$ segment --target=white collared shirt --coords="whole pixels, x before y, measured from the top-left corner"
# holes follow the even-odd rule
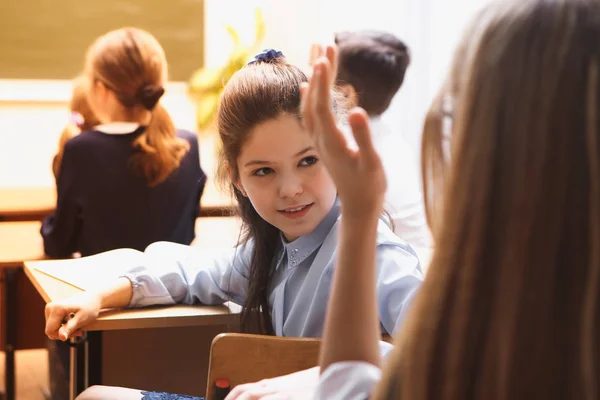
[[[141,125],[137,123],[133,122],[112,122],[108,123],[95,126],[93,129],[103,133],[116,135],[125,134],[129,134],[135,132]]]

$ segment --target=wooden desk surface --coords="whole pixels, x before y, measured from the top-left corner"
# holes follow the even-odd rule
[[[41,187],[37,188],[0,188],[0,217],[10,219],[14,218],[31,219],[37,219],[50,214],[54,211],[56,204],[56,192],[54,187]]]
[[[102,312],[98,320],[86,327],[86,330],[95,331],[168,327],[198,326],[205,325],[226,325],[235,321],[236,314],[225,306],[199,306],[177,305],[171,306],[150,307],[139,309],[107,310]],[[26,262],[24,267],[25,273],[36,289],[47,303],[52,301],[59,300],[81,293],[81,290],[40,272],[36,270],[34,262]]]
[[[97,321],[85,329],[90,330],[110,330],[167,327],[229,324],[235,322],[236,312],[235,305],[230,308],[223,306],[194,306],[176,305],[178,306],[159,307],[125,310],[113,310],[105,311]],[[198,218],[196,225],[197,237],[198,242],[196,246],[210,248],[234,245],[237,241],[241,222],[238,218],[230,217],[213,217],[209,218]],[[35,270],[36,262],[25,261],[25,272],[36,289],[47,303],[73,296],[83,291],[57,279]]]
[[[0,222],[0,267],[21,267],[24,260],[42,260],[46,258],[43,249],[43,242],[40,233],[41,223],[36,221],[28,221],[24,222]]]

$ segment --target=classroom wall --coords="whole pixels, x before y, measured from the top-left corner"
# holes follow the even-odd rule
[[[178,80],[185,80],[199,66],[203,64],[204,49],[203,0],[108,0],[98,1],[48,0],[3,1],[0,16],[0,77],[15,79],[68,79],[80,72],[84,54],[89,45],[96,37],[114,29],[132,25],[152,32],[161,43],[168,58],[174,62],[169,73]]]
[[[207,65],[218,65],[225,60],[232,46],[223,27],[227,22],[239,30],[243,37],[252,39],[254,27],[253,9],[258,6],[263,10],[267,24],[267,29],[264,46],[280,49],[291,61],[300,65],[307,65],[310,44],[320,42],[332,42],[334,31],[354,29],[377,29],[389,31],[397,35],[411,47],[412,61],[402,88],[384,117],[390,125],[399,126],[398,130],[412,147],[415,155],[415,161],[419,163],[422,122],[429,105],[444,79],[455,47],[466,24],[476,11],[491,0],[460,0],[451,2],[447,0],[369,0],[368,4],[343,0],[314,0],[292,1],[268,0],[205,0],[206,31],[208,40],[205,45]],[[231,13],[230,9],[236,9],[236,13]]]
[[[29,187],[50,186],[54,184],[54,178],[50,168],[51,162],[57,148],[58,139],[64,126],[69,119],[68,104],[71,88],[71,81],[12,81],[0,80],[0,187]],[[195,130],[195,121],[193,104],[187,99],[184,83],[173,83],[168,85],[163,103],[172,116],[176,125],[181,128]]]
[[[233,46],[224,27],[229,23],[239,31],[243,40],[250,43],[254,36],[254,8],[258,6],[263,10],[267,25],[266,36],[263,46],[282,49],[291,62],[306,66],[310,43],[331,41],[333,32],[338,30],[374,28],[388,30],[398,35],[408,43],[412,52],[412,63],[407,74],[404,86],[384,118],[399,127],[399,131],[413,147],[416,162],[419,162],[420,137],[423,118],[429,104],[444,78],[454,48],[468,19],[486,0],[460,0],[454,3],[443,0],[399,0],[395,2],[384,0],[369,0],[369,8],[340,0],[313,0],[293,1],[267,0],[205,0],[205,63],[210,66],[223,64]],[[47,186],[54,183],[49,167],[61,129],[68,118],[66,106],[70,91],[69,81],[4,81],[0,80],[0,187],[15,186]],[[181,83],[169,86],[164,101],[179,128],[195,128],[193,107],[185,95],[185,86]]]

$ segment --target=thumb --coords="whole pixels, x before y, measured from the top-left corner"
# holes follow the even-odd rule
[[[80,319],[78,314],[76,314],[73,318],[68,321],[67,323],[60,327],[59,332],[59,338],[64,341],[65,341],[70,338],[73,334],[74,333],[79,330],[80,326]]]

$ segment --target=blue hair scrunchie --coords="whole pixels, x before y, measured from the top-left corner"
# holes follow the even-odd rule
[[[284,57],[283,52],[272,49],[265,49],[260,53],[256,55],[255,55],[253,59],[247,63],[247,65],[251,65],[256,63],[260,61],[261,62],[269,63],[281,57]]]

